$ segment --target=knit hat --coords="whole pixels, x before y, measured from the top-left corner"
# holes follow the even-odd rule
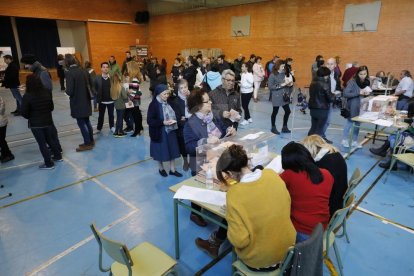
[[[157,96],[163,92],[167,90],[169,90],[168,86],[164,84],[160,84],[156,86],[155,89],[154,94],[155,92],[155,96]]]
[[[27,64],[31,65],[37,61],[38,60],[35,55],[29,54],[27,54],[23,56],[20,61],[25,64]]]

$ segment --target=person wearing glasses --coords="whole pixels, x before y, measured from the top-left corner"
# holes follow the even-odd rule
[[[192,176],[195,176],[199,168],[197,168],[196,155],[196,148],[201,145],[208,143],[213,144],[218,143],[220,138],[227,136],[232,136],[236,134],[235,128],[231,127],[226,127],[220,119],[214,118],[212,111],[212,103],[208,93],[204,90],[195,90],[187,97],[187,107],[191,115],[188,119],[184,126],[183,133],[186,151],[190,157],[190,167]],[[198,225],[203,227],[207,225],[202,217],[192,212],[190,219]],[[201,210],[199,206],[192,204],[193,208]]]
[[[235,81],[235,74],[232,70],[228,69],[222,72],[222,84],[215,89],[209,93],[210,98],[212,102],[212,110],[214,117],[218,120],[222,120],[226,128],[232,126],[237,129],[238,123],[241,117],[241,109],[240,94],[234,89]]]

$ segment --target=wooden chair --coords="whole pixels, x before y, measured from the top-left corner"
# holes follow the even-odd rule
[[[155,246],[147,242],[142,243],[130,250],[126,246],[126,245],[110,239],[102,235],[97,228],[95,224],[91,224],[90,227],[99,245],[99,269],[103,272],[110,272],[110,275],[126,275],[131,276],[135,275],[156,276],[171,274],[176,274],[175,269],[176,261]],[[104,268],[102,262],[102,248],[115,262],[108,268]]]

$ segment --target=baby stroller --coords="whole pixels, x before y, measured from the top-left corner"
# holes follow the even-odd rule
[[[306,114],[306,109],[308,108],[308,104],[306,100],[306,95],[303,94],[300,88],[298,89],[297,100],[297,106],[301,107],[300,108],[300,111],[304,114]]]

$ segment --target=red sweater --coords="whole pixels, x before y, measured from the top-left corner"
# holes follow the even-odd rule
[[[316,185],[312,183],[306,172],[302,172],[296,173],[291,170],[284,171],[280,176],[284,181],[291,197],[291,219],[297,231],[306,234],[310,235],[317,223],[321,222],[326,230],[326,228],[330,218],[329,205],[329,199],[334,180],[331,174],[325,169],[320,169],[323,176],[323,181]]]

